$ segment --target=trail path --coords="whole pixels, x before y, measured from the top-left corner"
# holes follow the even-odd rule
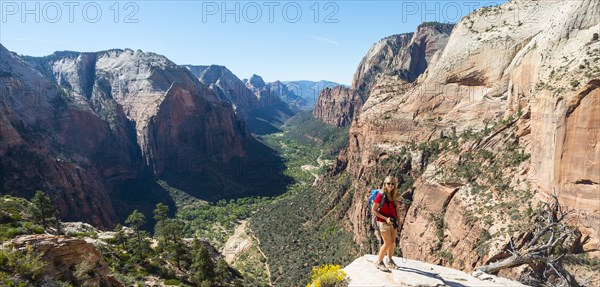
[[[324,167],[323,166],[332,164],[332,160],[322,160],[323,150],[321,150],[319,155],[317,159],[317,162],[318,166],[310,165],[311,164],[301,166],[301,170],[307,171],[316,178],[315,179],[312,185],[316,186],[318,178],[318,174],[316,172],[319,168]]]

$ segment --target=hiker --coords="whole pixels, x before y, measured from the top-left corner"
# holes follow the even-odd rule
[[[380,249],[378,254],[377,269],[386,272],[391,272],[390,269],[397,269],[398,267],[392,259],[393,254],[395,247],[397,235],[399,228],[397,225],[397,209],[399,197],[398,192],[398,181],[396,177],[391,176],[387,176],[384,181],[381,190],[377,195],[374,200],[372,208],[372,213],[376,216],[377,224],[380,234],[384,242]],[[386,254],[387,254],[389,260],[387,267],[384,265],[383,260]]]

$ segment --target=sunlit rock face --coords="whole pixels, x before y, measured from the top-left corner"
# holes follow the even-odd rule
[[[516,215],[524,214],[529,204],[534,207],[555,192],[563,205],[576,211],[571,223],[582,232],[582,249],[598,256],[600,216],[600,149],[598,105],[600,72],[597,68],[600,55],[600,43],[594,36],[600,29],[600,2],[583,0],[557,2],[511,1],[498,7],[482,8],[465,17],[454,27],[446,45],[431,56],[426,69],[411,85],[396,75],[376,73],[368,97],[353,121],[350,129],[348,149],[341,153],[336,164],[331,170],[332,174],[348,173],[353,180],[354,199],[347,214],[356,242],[366,250],[373,249],[368,243],[373,231],[368,223],[371,215],[366,200],[369,190],[380,186],[383,178],[376,173],[386,166],[381,163],[398,157],[398,167],[391,172],[409,174],[415,179],[411,206],[403,206],[403,229],[400,242],[404,257],[441,264],[464,270],[470,270],[498,254],[508,241],[509,227],[517,223],[495,207],[510,204]],[[519,191],[507,196],[490,185],[478,193],[489,195],[489,199],[483,201],[472,195],[472,184],[459,178],[443,178],[450,170],[464,168],[460,164],[468,156],[486,150],[499,160],[507,147],[522,151],[528,159],[513,166],[504,166],[496,171],[509,189]],[[457,146],[453,149],[442,150],[436,158],[427,160],[417,147],[442,138],[450,138],[458,134]],[[486,136],[478,140],[460,139],[460,135],[489,129]],[[527,15],[537,15],[535,21],[515,20],[516,10]],[[481,248],[485,232],[490,232],[494,237]],[[519,201],[523,194],[531,192],[531,199]],[[392,65],[394,59],[387,56],[386,65]],[[491,161],[483,162],[486,173]],[[501,123],[492,129],[492,123]]]

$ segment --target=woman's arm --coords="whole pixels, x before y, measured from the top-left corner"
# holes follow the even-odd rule
[[[401,226],[400,225],[399,219],[400,215],[400,201],[399,201],[395,204],[396,214],[396,220],[398,224],[398,226],[397,230],[400,231]]]

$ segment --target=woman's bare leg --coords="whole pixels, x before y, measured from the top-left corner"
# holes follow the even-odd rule
[[[392,257],[395,249],[397,234],[397,230],[392,228],[388,233],[389,240],[388,249],[387,248],[386,253],[387,255],[389,260],[392,261]]]
[[[384,243],[381,247],[378,254],[378,262],[383,262],[384,255],[385,256],[388,252],[388,250],[391,244],[394,244],[394,241],[392,241],[392,235],[390,231],[386,232],[381,232],[381,235],[383,239]]]

